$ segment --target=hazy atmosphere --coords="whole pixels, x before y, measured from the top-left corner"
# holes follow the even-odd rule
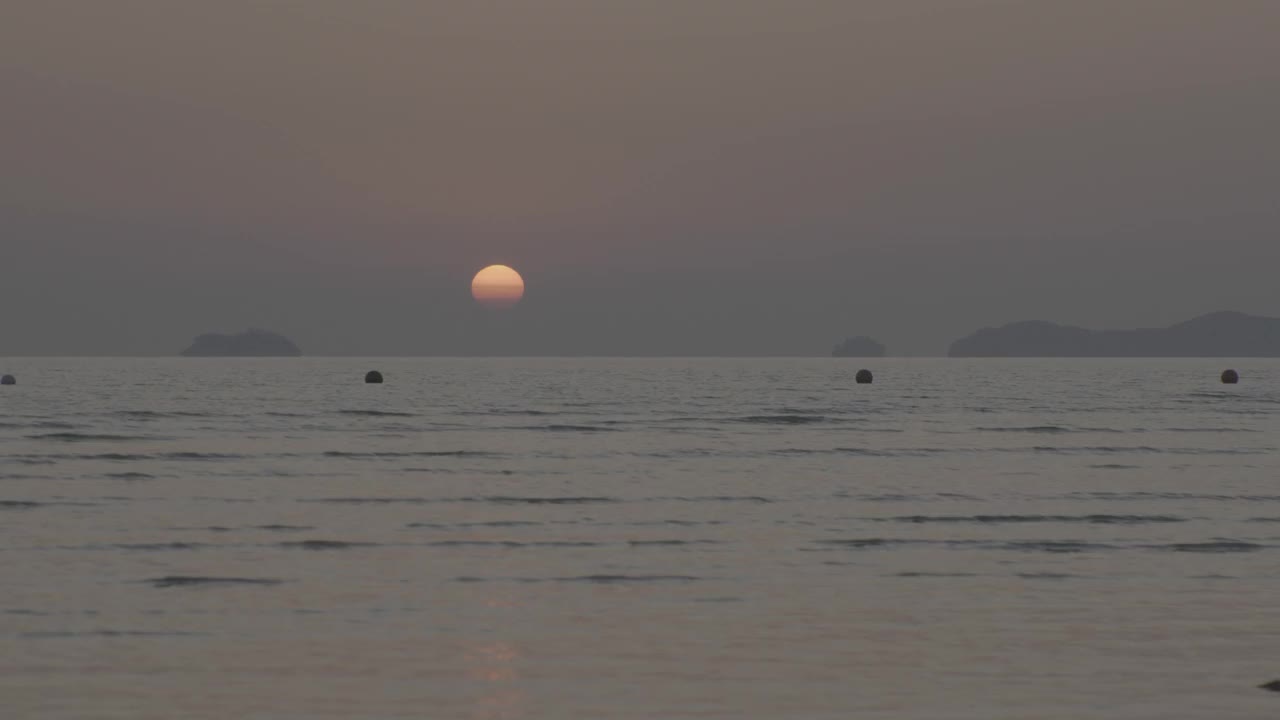
[[[262,327],[285,333],[309,354],[672,354],[821,355],[847,335],[871,334],[896,354],[942,354],[950,341],[978,327],[1035,318],[1101,328],[1163,325],[1220,308],[1280,316],[1280,142],[1280,3],[1264,0],[1075,0],[1064,2],[945,0],[618,2],[587,0],[428,2],[87,0],[13,3],[0,12],[0,354],[175,354],[200,333]],[[473,273],[492,262],[517,267],[528,286],[520,305],[498,312],[476,305],[467,289]]]

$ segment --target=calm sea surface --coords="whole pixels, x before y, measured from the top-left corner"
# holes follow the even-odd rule
[[[1251,360],[907,360],[305,359],[20,359],[0,362],[20,383],[0,392],[0,718],[475,718],[882,718],[887,719],[1280,718],[1280,697],[1254,686],[1280,676],[1280,361]],[[864,364],[876,371],[875,385],[854,385],[852,373]],[[1241,370],[1240,385],[1221,386],[1217,374],[1228,365]],[[387,384],[364,385],[363,373],[376,367]]]

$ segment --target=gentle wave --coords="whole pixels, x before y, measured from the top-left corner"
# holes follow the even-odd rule
[[[363,505],[400,504],[427,504],[441,501],[438,500],[420,497],[336,497],[330,498],[298,499],[298,502]]]
[[[20,637],[31,639],[53,639],[99,637],[104,638],[119,638],[123,637],[132,638],[161,637],[195,637],[208,636],[210,633],[182,631],[146,631],[124,630],[93,630],[89,631],[34,631],[21,633]]]
[[[272,578],[221,577],[207,576],[164,576],[145,580],[144,582],[158,588],[193,587],[220,586],[272,586],[282,584],[284,580]]]
[[[726,520],[693,520],[671,519],[664,519],[662,520],[630,521],[622,524],[634,527],[671,526],[682,527],[713,526],[729,524]]]
[[[1165,449],[1151,446],[1035,446],[1030,449],[1038,453],[1060,453],[1064,454],[1083,453],[1093,454],[1098,453],[1149,453],[1156,454],[1165,452]]]
[[[722,541],[701,539],[695,540],[667,539],[657,539],[655,540],[629,540],[628,544],[633,547],[664,547],[668,546],[672,547],[701,545],[720,544]]]
[[[617,498],[597,496],[532,497],[510,496],[469,496],[465,497],[426,498],[422,497],[348,497],[299,499],[299,502],[333,503],[340,504],[397,504],[472,503],[555,505],[568,505],[621,502]]]
[[[784,448],[768,451],[774,455],[845,455],[871,457],[895,457],[915,455],[927,452],[930,450],[896,449],[877,449],[846,447],[838,447],[826,449],[798,448]]]
[[[832,539],[815,541],[821,545],[830,545],[843,547],[856,548],[887,547],[897,545],[931,542],[922,540],[902,539],[870,538],[853,538],[851,539]]]
[[[1013,426],[1007,427],[995,426],[977,427],[973,430],[980,432],[1014,433],[1049,434],[1082,433],[1114,433],[1137,432],[1136,430],[1128,431],[1114,428],[1100,427],[1081,427],[1077,428],[1052,425],[1042,425],[1040,426]]]
[[[52,506],[64,506],[91,507],[99,505],[99,503],[93,502],[61,500],[45,501],[19,500],[0,500],[0,509],[22,510],[33,509]]]
[[[1143,466],[1140,465],[1117,463],[1101,463],[1097,464],[1092,464],[1087,467],[1094,469],[1125,470],[1130,469],[1138,469]]]
[[[500,504],[533,504],[537,505],[550,504],[558,505],[565,504],[577,505],[582,504],[611,503],[621,502],[618,498],[600,496],[535,497],[506,496],[489,496],[474,498],[463,498],[461,502],[484,502]]]
[[[1188,428],[1182,427],[1165,428],[1165,432],[1192,433],[1258,433],[1263,431],[1259,430],[1245,428],[1223,427]]]
[[[537,578],[533,577],[499,578],[492,578],[469,576],[462,576],[455,578],[455,582],[475,583],[501,581],[525,583],[541,583],[545,582],[566,583],[611,584],[642,583],[662,583],[666,582],[687,583],[703,580],[699,577],[686,575],[660,575],[595,574],[578,576]]]
[[[27,423],[19,422],[0,422],[0,429],[50,429],[71,430],[82,426],[74,423],[59,421],[40,420]]]
[[[134,419],[145,420],[153,420],[169,418],[195,418],[226,417],[219,414],[203,412],[183,411],[163,411],[141,410],[119,410],[111,413],[112,415]]]
[[[969,549],[1061,553],[1082,553],[1098,551],[1129,549],[1141,549],[1193,553],[1230,553],[1253,552],[1267,549],[1271,546],[1250,542],[1234,540],[1214,540],[1202,542],[1187,542],[1125,545],[1081,540],[1039,540],[941,539],[898,538],[853,538],[849,539],[830,539],[816,540],[815,544],[856,549],[889,548],[899,546],[917,545],[946,547],[956,549]]]
[[[659,501],[692,502],[739,502],[764,503],[772,503],[776,501],[768,497],[751,495],[745,496],[716,495],[714,496],[673,496],[648,498],[648,500]]]
[[[265,524],[239,527],[218,526],[218,525],[187,527],[169,527],[168,530],[183,531],[197,531],[219,533],[227,533],[239,530],[260,530],[272,532],[297,532],[315,530],[315,526],[305,525]]]
[[[486,540],[443,540],[426,543],[428,547],[494,547],[515,549],[520,548],[561,548],[584,547],[602,547],[603,543],[587,541],[530,541]]]
[[[1142,446],[1035,446],[1030,449],[1037,453],[1072,454],[1109,454],[1113,453],[1148,454],[1205,455],[1251,455],[1268,453],[1270,449],[1258,448],[1182,448],[1164,447]],[[1005,451],[1017,451],[1017,449],[1006,449]]]
[[[220,461],[247,459],[251,457],[243,454],[184,451],[174,451],[153,454],[112,452],[102,453],[64,453],[11,456],[8,460],[28,464],[54,464],[62,460],[78,461],[85,460],[94,460],[122,462],[163,461],[169,460],[184,461]]]
[[[1163,549],[1178,552],[1205,553],[1229,553],[1254,552],[1268,548],[1268,546],[1250,542],[1226,540],[1195,543],[1174,543],[1152,546],[1156,549]]]
[[[451,414],[461,416],[553,416],[569,414],[569,413],[556,412],[527,409],[492,409],[480,411],[458,411]]]
[[[299,549],[316,551],[327,550],[341,550],[372,547],[377,547],[380,543],[364,542],[342,541],[316,539],[296,541],[288,541],[277,543],[278,547],[294,549]]]
[[[1001,541],[989,540],[955,539],[875,538],[856,538],[852,539],[827,539],[815,541],[819,544],[857,549],[874,548],[886,548],[905,545],[929,545],[956,548],[975,548],[979,549],[1061,553],[1077,553],[1101,550],[1113,550],[1119,547],[1111,544],[1072,540],[1023,540]]]
[[[438,523],[418,522],[408,523],[404,526],[408,528],[431,529],[486,527],[526,527],[545,526],[545,522],[510,520],[508,521],[484,521],[453,523]]]
[[[246,459],[248,456],[242,454],[232,453],[209,453],[185,451],[183,452],[174,452],[162,453],[156,456],[161,459],[174,460],[205,460],[216,461]]]
[[[1036,551],[1056,553],[1079,553],[1100,550],[1108,550],[1117,549],[1118,546],[1112,544],[1070,540],[1027,540],[1025,541],[1009,541],[993,545],[994,549],[1002,549],[1020,551]]]
[[[324,457],[345,458],[402,458],[425,457],[483,457],[487,458],[502,457],[498,453],[483,451],[461,450],[439,451],[404,451],[400,452],[360,451],[340,451],[332,450],[323,452]]]
[[[160,542],[156,543],[126,543],[103,546],[102,549],[116,549],[130,551],[163,551],[186,550],[194,550],[216,546],[201,543],[181,542]]]
[[[666,582],[693,582],[703,579],[697,576],[681,575],[637,575],[615,574],[594,574],[590,575],[553,578],[553,582],[581,582],[597,584]]]
[[[824,415],[796,414],[775,414],[771,415],[754,415],[726,418],[719,420],[721,422],[757,424],[798,425],[828,422],[834,422],[838,420]]]
[[[814,449],[792,448],[770,451],[770,454],[785,454],[848,455],[870,457],[895,458],[913,458],[962,453],[980,453],[992,451],[1007,451],[1007,449],[919,447],[888,448],[840,447],[823,449]]]
[[[545,525],[547,523],[533,521],[511,520],[502,520],[500,521],[482,521],[457,523],[455,527],[529,527]],[[409,526],[414,526],[414,523]]]
[[[1110,501],[1184,500],[1234,501],[1269,502],[1280,501],[1280,495],[1240,495],[1205,493],[1178,492],[1134,491],[1080,491],[1068,493],[1064,497],[1075,498],[1082,498]]]
[[[27,435],[27,439],[67,442],[117,442],[140,441],[171,439],[157,436],[137,435],[99,434],[70,432],[56,432]]]
[[[889,503],[906,502],[933,502],[959,500],[978,502],[984,502],[985,498],[967,494],[946,492],[930,493],[859,493],[835,492],[832,497],[856,500],[862,502],[885,502]]]
[[[1032,523],[1071,523],[1116,524],[1173,523],[1188,521],[1185,517],[1166,515],[1124,515],[1114,514],[1064,515],[1011,515],[930,516],[922,515],[899,516],[888,518],[871,518],[872,520],[911,523],[967,523],[990,524]]]

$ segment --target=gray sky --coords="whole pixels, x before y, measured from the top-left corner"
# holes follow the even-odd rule
[[[1161,325],[1220,308],[1280,316],[1280,3],[1273,0],[498,0],[466,2],[407,0],[48,0],[6,4],[0,16],[0,354],[174,354],[200,332],[265,327],[287,334],[311,354],[824,354],[845,335],[871,334],[897,354],[935,354],[976,327],[1034,318],[1100,327]],[[493,261],[517,267],[529,287],[523,304],[502,314],[476,307],[467,290],[472,273]]]

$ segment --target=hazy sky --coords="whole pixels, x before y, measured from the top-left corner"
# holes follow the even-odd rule
[[[1101,327],[1161,325],[1220,308],[1280,316],[1280,2],[1271,0],[160,0],[40,0],[0,8],[0,354],[174,354],[200,332],[265,327],[285,333],[311,354],[824,354],[845,335],[871,334],[898,354],[943,353],[949,341],[981,326],[1034,318]],[[516,266],[529,284],[523,304],[503,314],[476,307],[467,292],[471,274],[492,261]]]

